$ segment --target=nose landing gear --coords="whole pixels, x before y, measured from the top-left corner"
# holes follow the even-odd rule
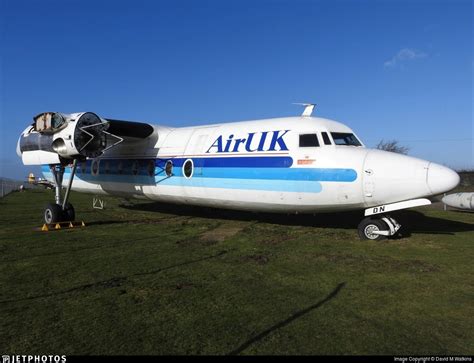
[[[376,240],[382,240],[394,235],[398,232],[401,226],[396,220],[391,217],[387,215],[379,215],[365,218],[360,223],[358,227],[358,234],[361,239]]]
[[[67,188],[63,199],[61,202],[61,196],[62,182],[65,170],[65,166],[61,164],[50,165],[50,169],[53,174],[55,182],[55,203],[49,203],[44,210],[44,220],[46,224],[52,224],[60,222],[71,222],[75,220],[75,211],[73,206],[68,201],[69,196],[77,166],[77,159],[74,159],[72,164],[71,173]]]

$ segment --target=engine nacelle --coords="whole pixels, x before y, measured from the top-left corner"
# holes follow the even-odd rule
[[[19,149],[21,153],[29,151],[38,151],[53,152],[66,159],[85,158],[94,158],[100,156],[107,147],[107,133],[105,132],[109,126],[108,121],[91,112],[67,114],[48,112],[37,115],[34,119],[34,124],[32,128],[26,130],[20,138]]]

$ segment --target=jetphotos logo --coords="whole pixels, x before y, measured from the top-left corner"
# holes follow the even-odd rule
[[[245,138],[234,138],[233,133],[226,138],[221,135],[216,139],[206,152],[207,153],[225,153],[250,152],[275,151],[287,151],[289,150],[285,142],[284,137],[291,130],[279,130],[275,131],[268,131],[248,133]]]
[[[2,355],[2,363],[66,363],[66,355]]]

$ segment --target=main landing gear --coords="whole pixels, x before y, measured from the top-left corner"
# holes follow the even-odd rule
[[[376,240],[382,240],[394,235],[398,232],[401,226],[396,220],[391,217],[387,215],[377,215],[364,218],[360,223],[358,227],[358,234],[361,239]]]
[[[68,184],[63,200],[61,202],[61,194],[62,184],[65,168],[64,164],[56,164],[50,165],[50,169],[54,177],[55,183],[55,203],[49,203],[44,210],[44,219],[46,224],[52,224],[60,222],[72,222],[75,218],[75,211],[73,206],[68,200],[77,166],[77,159],[74,159],[72,165],[70,178]]]

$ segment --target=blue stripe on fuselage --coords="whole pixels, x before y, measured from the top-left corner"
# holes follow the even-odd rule
[[[185,178],[182,171],[182,167],[188,158],[150,159],[101,159],[100,162],[98,175],[91,175],[91,159],[83,164],[79,163],[76,175],[78,179],[93,183],[108,182],[128,183],[140,185],[161,185],[218,188],[277,191],[300,192],[320,192],[322,188],[320,182],[354,182],[357,178],[357,173],[354,169],[331,168],[289,168],[293,163],[292,157],[270,157],[221,157],[193,158],[194,170],[192,178]],[[172,177],[166,176],[164,168],[168,159],[173,162]],[[42,170],[45,176],[51,176],[48,166],[43,166]],[[64,178],[68,179],[69,168]]]
[[[287,168],[291,167],[293,163],[293,159],[290,157],[268,156],[264,157],[221,157],[181,158],[157,159],[157,167],[164,167],[167,160],[171,160],[174,166],[182,166],[186,160],[191,159],[196,167],[217,168],[225,167],[230,168],[240,168],[244,167],[259,168]]]

